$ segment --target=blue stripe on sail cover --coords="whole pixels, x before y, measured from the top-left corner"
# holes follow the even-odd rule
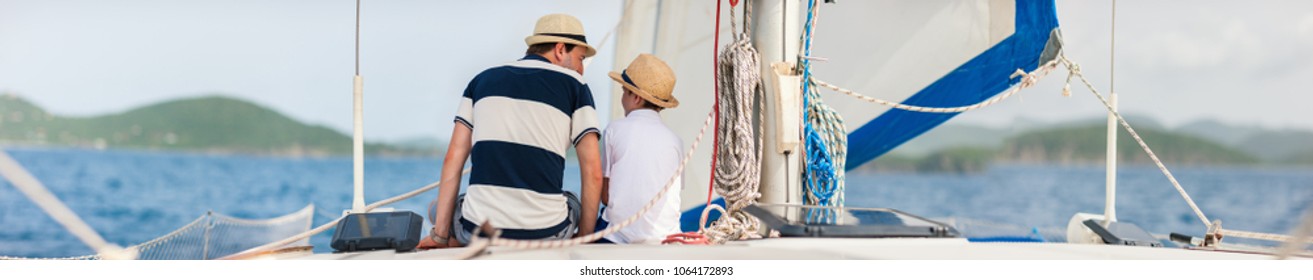
[[[1010,77],[1018,68],[1030,72],[1039,66],[1039,59],[1050,36],[1050,32],[1058,26],[1054,1],[1016,0],[1015,33],[902,102],[909,105],[936,107],[953,107],[970,105],[984,101],[1004,91],[1022,79]],[[845,170],[851,170],[886,153],[901,144],[943,123],[958,114],[928,113],[914,112],[897,109],[891,109],[848,134],[848,156]]]
[[[562,190],[564,167],[564,158],[549,151],[531,146],[501,141],[489,140],[483,140],[474,144],[471,154],[471,167],[470,184],[480,184],[531,190],[541,194],[563,194]]]

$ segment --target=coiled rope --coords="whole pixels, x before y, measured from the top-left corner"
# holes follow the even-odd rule
[[[802,88],[804,94],[804,135],[805,167],[803,177],[807,205],[828,206],[807,210],[806,221],[813,222],[833,223],[836,215],[834,208],[844,206],[845,174],[841,166],[846,165],[847,135],[842,116],[831,107],[824,103],[816,87],[809,79],[811,75],[811,58],[811,46],[819,7],[816,0],[808,1],[808,14],[803,41],[803,55],[799,57],[798,65],[802,66],[802,77],[804,81]]]
[[[729,9],[731,30],[738,31],[735,41],[726,46],[719,56],[717,82],[720,93],[717,97],[720,117],[716,120],[718,138],[716,142],[713,190],[725,198],[727,210],[714,207],[704,208],[704,218],[714,208],[726,213],[709,227],[701,227],[706,221],[700,223],[700,233],[706,236],[712,244],[721,244],[727,241],[762,237],[758,233],[760,221],[740,210],[754,203],[759,196],[762,148],[761,127],[753,127],[755,110],[759,126],[764,116],[762,111],[753,109],[762,107],[763,84],[759,64],[760,53],[752,46],[752,41],[748,34],[752,31],[747,23],[751,14],[751,5],[745,4],[744,15],[745,19],[744,28],[739,31],[735,22],[733,5]]]

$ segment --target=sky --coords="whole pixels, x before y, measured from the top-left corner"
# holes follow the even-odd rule
[[[1274,129],[1313,129],[1313,114],[1307,109],[1313,98],[1309,86],[1313,79],[1313,1],[1260,0],[1256,1],[1141,1],[1117,1],[1115,68],[1109,68],[1112,9],[1111,1],[1057,1],[1057,7],[1067,55],[1081,66],[1084,73],[1104,93],[1108,92],[1110,72],[1115,71],[1115,87],[1122,112],[1151,117],[1172,128],[1195,120],[1212,119],[1240,125],[1259,126]],[[1073,97],[1066,98],[1059,95],[1066,72],[1056,72],[1031,91],[1024,91],[1019,101],[1004,102],[994,108],[963,114],[953,121],[1002,125],[1019,118],[1042,121],[1098,117],[1107,112],[1080,84],[1072,83]]]
[[[91,116],[114,113],[166,100],[220,94],[250,100],[305,122],[326,125],[345,133],[351,131],[351,80],[354,73],[355,0],[216,1],[83,1],[0,0],[0,92],[17,94],[60,116]],[[1307,112],[1313,96],[1308,87],[1313,78],[1313,1],[1143,1],[1117,2],[1115,84],[1124,113],[1151,116],[1170,127],[1204,119],[1275,128],[1313,129],[1313,113]],[[365,139],[391,141],[418,138],[447,139],[459,94],[471,77],[491,66],[520,58],[537,17],[558,11],[575,15],[583,21],[590,43],[602,48],[585,73],[602,112],[607,112],[612,83],[604,74],[612,69],[613,39],[602,40],[619,23],[623,1],[406,1],[365,1],[362,7],[360,70],[364,79]],[[1102,107],[1074,83],[1072,98],[1059,95],[1064,74],[1056,73],[1036,88],[997,106],[959,116],[951,123],[1005,126],[1018,120],[1058,121],[1101,117]],[[1108,87],[1111,1],[1058,1],[1058,14],[1068,54],[1103,91]],[[841,8],[844,1],[823,8]],[[846,26],[855,33],[862,27]]]

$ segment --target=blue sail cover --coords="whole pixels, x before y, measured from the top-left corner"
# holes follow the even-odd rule
[[[1016,0],[1015,5],[1015,32],[987,50],[963,64],[903,101],[904,104],[931,107],[957,107],[975,104],[993,97],[1021,81],[1021,77],[1013,78],[1009,77],[1017,70],[1034,71],[1039,65],[1041,55],[1053,32],[1058,26],[1054,1],[1036,0]],[[958,114],[925,113],[891,109],[852,131],[848,137],[848,156],[845,170],[851,170],[886,153],[905,142],[945,122]]]

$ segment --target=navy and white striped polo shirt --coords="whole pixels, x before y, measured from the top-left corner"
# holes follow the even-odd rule
[[[528,238],[545,237],[557,233],[568,225],[568,213],[562,183],[567,149],[589,133],[598,133],[598,123],[592,95],[581,75],[574,71],[551,63],[542,56],[528,55],[520,60],[485,70],[474,78],[466,88],[454,122],[472,128],[471,176],[461,216],[467,221],[478,224],[489,220],[495,227],[505,229],[504,234]]]

